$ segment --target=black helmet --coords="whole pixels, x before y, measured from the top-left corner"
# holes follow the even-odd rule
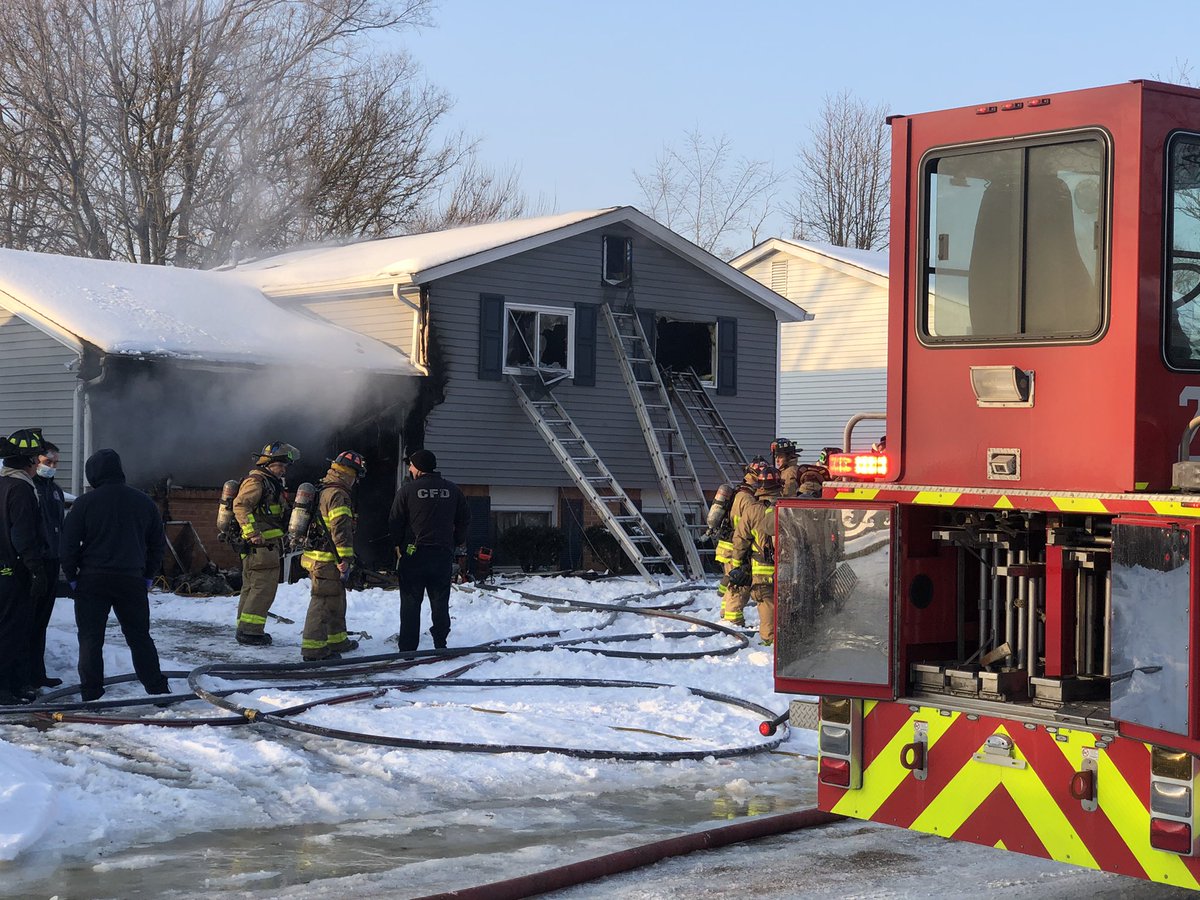
[[[779,437],[774,440],[771,444],[771,453],[773,457],[783,456],[785,457],[796,456],[803,449],[797,447],[794,441],[790,439]]]
[[[40,428],[23,428],[14,432],[5,439],[0,440],[0,457],[6,458],[35,458],[44,450],[44,441]]]
[[[362,455],[354,451],[343,451],[332,461],[335,466],[339,466],[354,471],[358,477],[363,477],[366,473],[366,467],[365,460]]]
[[[837,447],[823,447],[818,456],[818,464],[824,466],[828,465],[829,456],[833,454],[838,454],[842,452],[841,448]]]
[[[781,485],[780,473],[776,467],[768,464],[762,467],[759,474],[758,489],[767,489],[765,490],[779,489]]]
[[[762,467],[769,465],[764,457],[760,456],[755,456],[745,467],[744,472],[747,477],[756,480],[759,478]]]
[[[283,462],[289,465],[299,460],[301,456],[300,451],[290,444],[279,442],[271,442],[264,446],[257,456],[257,465],[267,465],[273,462]]]

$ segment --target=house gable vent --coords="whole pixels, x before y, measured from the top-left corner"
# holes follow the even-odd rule
[[[788,260],[780,260],[771,262],[770,279],[770,288],[774,291],[782,296],[786,296],[788,276]]]

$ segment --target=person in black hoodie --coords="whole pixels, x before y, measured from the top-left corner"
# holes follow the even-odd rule
[[[40,596],[45,591],[45,574],[43,566],[46,542],[33,481],[37,455],[42,445],[41,433],[35,429],[21,429],[0,443],[4,466],[0,470],[0,705],[30,702],[37,694],[27,682],[29,639],[33,618],[33,597]]]
[[[79,640],[79,672],[82,700],[89,701],[102,697],[104,677],[103,654],[104,634],[110,610],[114,611],[130,649],[136,676],[149,694],[169,694],[169,685],[161,670],[157,649],[150,635],[148,590],[161,565],[166,543],[160,511],[146,494],[126,485],[119,455],[112,449],[100,449],[87,460],[84,473],[92,490],[75,501],[63,524],[60,553],[63,572],[73,589]]]
[[[401,614],[398,648],[400,652],[417,650],[420,640],[421,609],[425,592],[429,594],[431,613],[431,633],[435,648],[445,648],[451,625],[449,610],[452,571],[456,548],[466,542],[469,523],[469,506],[461,489],[436,471],[436,457],[430,450],[419,449],[408,458],[411,480],[405,482],[397,493],[391,510],[389,523],[391,536],[398,549]]]
[[[48,677],[45,665],[45,649],[47,629],[53,610],[58,586],[60,565],[59,556],[60,535],[65,513],[65,494],[55,480],[59,456],[59,447],[44,439],[42,448],[37,457],[37,466],[33,481],[38,500],[47,543],[46,553],[43,563],[46,585],[41,595],[33,595],[33,615],[26,683],[34,688],[60,686],[63,679]]]

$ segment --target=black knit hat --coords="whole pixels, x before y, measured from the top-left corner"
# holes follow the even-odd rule
[[[410,454],[409,461],[418,471],[425,473],[435,472],[437,466],[437,461],[434,453],[426,449],[419,449]]]

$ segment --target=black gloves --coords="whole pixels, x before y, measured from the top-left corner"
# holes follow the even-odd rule
[[[752,581],[751,567],[743,562],[730,569],[728,576],[729,584],[734,587],[745,587],[751,585]]]

